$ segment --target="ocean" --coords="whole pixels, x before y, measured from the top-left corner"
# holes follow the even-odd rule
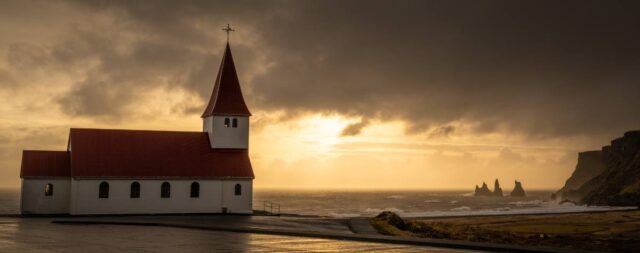
[[[254,200],[254,209],[259,210],[264,208],[263,201],[270,201],[280,205],[282,213],[316,215],[340,218],[353,217],[372,217],[383,211],[392,211],[404,217],[430,217],[517,214],[562,213],[637,209],[633,207],[584,206],[567,203],[560,204],[550,200],[551,191],[533,191],[527,192],[527,197],[520,198],[504,197],[474,197],[471,192],[457,191],[313,191],[268,191],[255,191]]]
[[[636,209],[634,207],[581,206],[568,203],[560,204],[549,200],[550,191],[527,191],[527,197],[521,198],[501,197],[473,197],[471,192],[457,191],[346,191],[296,190],[265,190],[255,189],[254,194],[254,210],[263,210],[265,201],[279,204],[281,213],[325,216],[338,218],[359,217],[372,217],[383,211],[393,211],[404,217],[432,217],[482,215],[553,213],[622,210]],[[0,214],[18,214],[20,207],[20,194],[19,189],[0,189]]]

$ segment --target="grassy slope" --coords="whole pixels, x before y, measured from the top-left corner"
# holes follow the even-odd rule
[[[577,248],[590,250],[632,252],[640,247],[640,211],[629,211],[625,212],[588,213],[574,214],[534,215],[497,216],[481,217],[417,219],[405,220],[410,225],[403,230],[391,225],[383,219],[375,218],[371,219],[371,223],[380,233],[400,236],[438,238],[473,241],[513,244]],[[429,228],[425,234],[425,227]]]

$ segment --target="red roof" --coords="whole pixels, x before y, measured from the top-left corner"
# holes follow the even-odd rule
[[[197,132],[155,131],[129,130],[85,129],[71,129],[69,147],[71,151],[71,174],[75,177],[235,177],[254,178],[253,173],[247,150],[231,150],[211,149],[207,132]]]
[[[209,102],[202,116],[203,118],[214,115],[227,115],[250,116],[251,114],[246,105],[244,100],[238,78],[229,44],[227,43],[225,51],[214,86],[214,88]]]
[[[65,151],[42,151],[24,150],[23,152],[20,178],[29,177],[70,177],[69,156],[69,152]]]
[[[60,152],[46,151],[46,154],[31,155],[31,151],[26,151],[23,157],[22,176],[47,176],[56,175],[76,177],[149,178],[222,178],[230,177],[235,178],[254,178],[253,172],[247,150],[239,150],[211,149],[207,133],[196,132],[156,131],[92,129],[70,129],[69,152]],[[56,159],[62,159],[67,156],[66,164]],[[56,156],[48,153],[61,154]]]

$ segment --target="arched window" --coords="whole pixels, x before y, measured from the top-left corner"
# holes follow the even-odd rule
[[[47,183],[49,184],[46,184],[44,188],[44,192],[45,196],[52,196],[53,194],[53,185],[51,183]]]
[[[242,193],[242,188],[240,184],[236,184],[235,187],[235,195],[241,195]]]
[[[225,118],[224,122],[224,126],[225,128],[229,128],[230,126],[230,120],[229,118]]]
[[[140,198],[140,184],[137,182],[132,182],[130,188],[130,198]]]
[[[108,198],[109,196],[109,184],[106,182],[101,182],[99,186],[99,198]]]
[[[163,182],[161,186],[161,198],[169,198],[170,196],[170,184],[167,182]]]
[[[198,182],[193,182],[191,185],[190,197],[193,198],[199,198],[200,186]]]
[[[233,128],[237,128],[238,126],[238,120],[237,118],[233,118],[232,122],[232,126]]]

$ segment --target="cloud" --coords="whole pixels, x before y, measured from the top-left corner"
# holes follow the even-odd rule
[[[281,1],[219,3],[211,1],[162,1],[146,2],[114,1],[102,2],[70,1],[51,9],[60,13],[79,13],[71,16],[56,16],[56,12],[46,14],[42,20],[66,20],[50,28],[60,35],[41,41],[13,42],[3,60],[22,69],[52,64],[51,74],[68,73],[75,77],[70,88],[56,100],[65,113],[79,117],[116,119],[133,115],[142,95],[153,89],[182,89],[197,95],[203,102],[209,97],[224,41],[224,34],[219,30],[221,25],[231,23],[239,30],[232,35],[231,41],[246,99],[251,107],[266,111],[283,111],[292,115],[309,112],[335,113],[372,120],[405,120],[408,133],[429,133],[435,136],[455,135],[458,124],[463,124],[475,134],[508,133],[538,138],[570,138],[589,135],[610,136],[640,126],[640,99],[640,66],[637,61],[640,56],[640,35],[634,30],[640,5],[632,2],[600,4],[568,1],[492,2],[463,1],[447,2],[413,1],[390,2],[332,1],[313,2]],[[348,125],[342,135],[357,135],[368,121]],[[16,75],[15,69],[0,74],[2,80]],[[197,109],[189,108],[180,112],[198,114]],[[47,26],[44,22],[34,26]]]
[[[352,136],[360,134],[360,133],[364,127],[366,127],[369,123],[369,121],[365,119],[362,119],[361,121],[354,123],[350,124],[343,129],[341,133],[341,136]]]

